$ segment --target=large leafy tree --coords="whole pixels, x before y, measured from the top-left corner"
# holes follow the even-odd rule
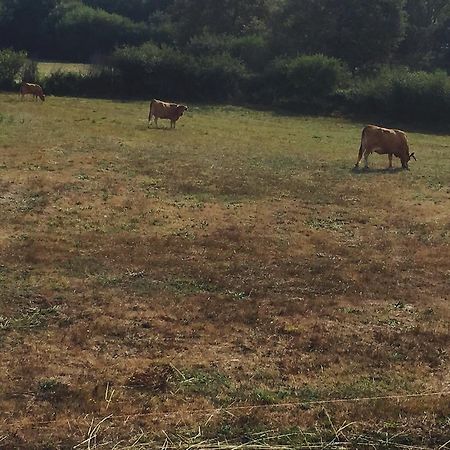
[[[214,0],[175,0],[173,5],[169,11],[176,25],[180,40],[186,41],[191,37],[204,33],[229,34],[237,35],[252,34],[263,30],[271,12],[271,3],[267,0],[224,0],[220,1]]]
[[[433,52],[435,55],[435,64],[450,71],[450,6],[449,9],[445,16],[441,18],[437,27],[436,31],[434,35],[433,44]]]
[[[407,18],[406,36],[400,47],[398,54],[400,62],[419,68],[431,68],[437,65],[450,67],[450,61],[446,61],[446,57],[450,56],[450,2],[447,0],[407,0],[405,7]]]
[[[51,19],[56,50],[63,58],[83,61],[94,55],[110,53],[117,45],[128,43],[133,44],[139,44],[148,39],[148,34],[147,26],[143,23],[137,23],[126,17],[100,9],[90,7],[81,2],[74,1],[60,4],[52,11]]]
[[[0,48],[10,47],[20,50],[26,49],[31,54],[38,53],[42,48],[46,39],[46,20],[52,9],[55,7],[57,0],[0,0]]]
[[[285,51],[290,54],[301,53],[322,53],[342,59],[348,63],[352,68],[356,68],[389,61],[402,38],[404,33],[405,19],[403,8],[403,0],[287,0],[273,22],[275,47],[280,51]]]
[[[172,5],[174,0],[84,0],[84,4],[94,7],[103,9],[108,12],[118,14],[129,18],[137,22],[145,21],[153,14],[158,11],[164,11]]]

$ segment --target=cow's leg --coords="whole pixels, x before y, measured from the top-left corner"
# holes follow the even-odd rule
[[[154,117],[154,122],[157,129],[158,127],[158,119],[155,115]]]
[[[388,168],[391,169],[392,169],[393,165],[392,167],[392,160],[393,156],[390,152],[388,155],[389,163],[389,164]]]
[[[359,149],[359,151],[357,161],[355,165],[355,168],[359,167],[359,164],[362,158],[363,154],[363,149],[362,142]]]
[[[175,128],[175,121],[173,120],[171,120],[171,128]]]
[[[367,169],[368,169],[368,158],[371,152],[370,150],[366,149],[364,152],[364,156],[363,154],[364,160],[364,168]]]

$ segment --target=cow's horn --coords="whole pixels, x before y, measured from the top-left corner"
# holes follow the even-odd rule
[[[414,157],[414,152],[409,155],[411,157],[409,158],[413,158],[416,162],[417,160],[415,156]]]

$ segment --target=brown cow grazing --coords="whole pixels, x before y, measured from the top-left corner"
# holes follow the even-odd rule
[[[403,169],[408,169],[408,163],[411,158],[416,159],[413,153],[409,154],[409,148],[406,135],[402,130],[383,128],[372,125],[368,125],[362,130],[361,143],[357,161],[354,167],[358,167],[362,157],[364,157],[365,163],[365,168],[368,168],[368,156],[373,152],[380,154],[387,154],[389,159],[389,168],[392,168],[392,156],[394,155],[400,158]]]
[[[32,94],[36,101],[38,97],[43,101],[45,101],[45,95],[44,95],[42,87],[37,84],[29,83],[22,83],[20,90],[21,99],[23,99],[25,95],[30,94]]]
[[[171,128],[175,128],[176,121],[179,119],[188,108],[187,106],[179,104],[171,103],[164,102],[159,100],[153,99],[150,103],[150,107],[148,121],[148,126],[149,128],[153,116],[156,127],[158,127],[158,118],[171,120]]]

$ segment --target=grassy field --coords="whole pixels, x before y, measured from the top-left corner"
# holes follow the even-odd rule
[[[0,221],[0,447],[19,449],[82,448],[271,448],[442,448],[450,436],[450,194],[450,136],[407,132],[418,162],[411,161],[411,171],[385,170],[388,157],[372,156],[370,171],[353,171],[363,124],[335,118],[293,117],[235,107],[192,107],[174,129],[147,129],[148,103],[48,97],[45,103],[19,100],[12,94],[0,94]],[[411,394],[440,392],[447,395],[407,396]]]
[[[74,63],[57,62],[39,61],[38,64],[38,71],[40,76],[47,76],[53,73],[58,71],[74,73],[87,74],[89,73],[92,67],[90,64]]]

